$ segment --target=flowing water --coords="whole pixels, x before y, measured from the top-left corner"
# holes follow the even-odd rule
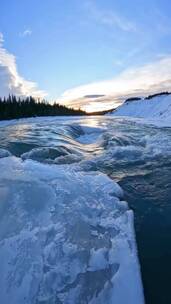
[[[161,128],[150,125],[139,124],[134,121],[122,118],[116,118],[107,116],[103,117],[99,117],[67,118],[43,118],[23,120],[2,126],[0,129],[0,148],[7,150],[13,155],[25,161],[31,159],[39,163],[61,167],[72,170],[76,172],[86,172],[91,173],[100,171],[118,183],[124,191],[124,199],[128,202],[129,208],[134,211],[135,218],[134,222],[145,297],[146,303],[153,304],[167,304],[171,303],[170,283],[171,281],[171,128]],[[95,274],[100,275],[102,280],[106,273]],[[83,237],[86,238],[84,230]],[[1,153],[7,153],[2,150]]]

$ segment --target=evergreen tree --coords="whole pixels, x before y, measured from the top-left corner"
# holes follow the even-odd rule
[[[83,111],[79,109],[80,110],[74,110],[73,108],[69,108],[65,106],[55,103],[53,105],[48,103],[46,100],[41,101],[39,100],[34,99],[32,96],[24,98],[19,97],[19,98],[13,95],[9,95],[8,97],[0,98],[0,120],[27,117],[43,116],[72,115],[84,115],[87,113]]]

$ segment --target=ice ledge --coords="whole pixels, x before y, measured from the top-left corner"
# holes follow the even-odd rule
[[[1,304],[10,303],[12,298],[13,304],[24,303],[30,304],[37,303],[51,303],[78,304],[82,303],[97,304],[108,304],[112,303],[123,304],[144,304],[140,271],[138,262],[133,222],[133,213],[128,208],[127,204],[121,201],[122,189],[105,175],[96,173],[75,172],[62,166],[40,164],[31,160],[23,161],[14,157],[0,158],[0,244],[1,248],[0,255],[1,264],[0,269]]]

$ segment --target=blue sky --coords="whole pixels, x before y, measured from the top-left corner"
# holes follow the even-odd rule
[[[121,76],[127,74],[134,74],[134,79],[130,88],[130,92],[126,91],[123,95],[134,94],[134,82],[138,80],[134,72],[142,78],[142,71],[146,74],[148,68],[148,75],[147,80],[149,84],[148,92],[153,89],[148,77],[155,78],[157,67],[161,68],[161,64],[167,62],[168,69],[162,70],[161,75],[157,75],[156,84],[156,89],[163,89],[162,83],[171,80],[171,75],[169,71],[171,56],[171,1],[167,0],[128,0],[87,0],[83,1],[73,0],[31,0],[27,1],[15,0],[1,0],[0,7],[0,30],[1,34],[0,65],[0,79],[3,84],[3,92],[7,93],[12,91],[17,94],[30,93],[43,95],[43,91],[47,93],[47,98],[51,100],[62,97],[63,103],[75,105],[71,101],[84,95],[93,94],[102,94],[104,85],[104,94],[115,95],[115,90],[107,89],[106,82],[117,84],[120,78],[120,97],[118,91],[115,97],[119,100],[122,95],[122,82],[125,89],[126,85]],[[135,89],[141,93],[142,81]],[[101,105],[110,106],[103,100]]]

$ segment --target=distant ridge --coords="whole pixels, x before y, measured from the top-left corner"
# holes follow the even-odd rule
[[[87,113],[87,115],[91,116],[92,115],[96,115],[94,116],[99,115],[103,115],[112,113],[117,109],[113,108],[112,109],[100,111],[98,111]]]

